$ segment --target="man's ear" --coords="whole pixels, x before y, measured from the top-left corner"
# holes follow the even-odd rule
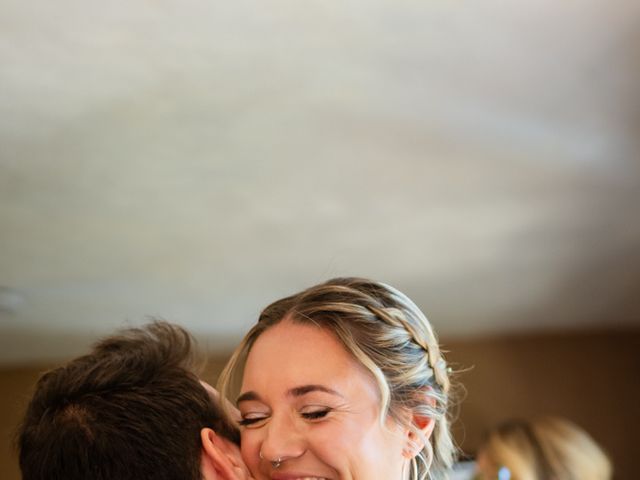
[[[435,418],[426,415],[413,412],[407,416],[410,416],[410,426],[407,430],[406,444],[403,450],[403,456],[408,459],[414,458],[425,446],[433,432],[435,425]],[[435,408],[436,404],[436,400],[428,394],[428,389],[417,394],[421,396],[421,402]]]
[[[203,428],[201,431],[202,453],[201,458],[201,475],[204,480],[237,480],[249,478],[248,471],[241,458],[239,449],[236,445],[225,439],[220,437],[210,428]]]

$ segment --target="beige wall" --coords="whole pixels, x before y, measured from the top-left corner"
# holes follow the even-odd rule
[[[640,384],[637,379],[640,368],[640,331],[630,332],[604,332],[585,334],[536,335],[526,337],[444,341],[444,346],[450,351],[448,358],[450,363],[470,370],[458,376],[469,391],[461,407],[459,419],[454,428],[459,443],[466,453],[473,453],[483,430],[496,422],[515,416],[526,417],[542,413],[563,415],[580,424],[602,444],[614,460],[617,479],[636,479],[636,460],[634,453],[637,427],[640,423]],[[11,448],[10,439],[38,374],[45,367],[0,368],[0,390],[2,394],[0,408],[0,479],[17,480],[19,476],[15,454]],[[222,360],[218,358],[212,361],[204,377],[211,379],[220,368]]]

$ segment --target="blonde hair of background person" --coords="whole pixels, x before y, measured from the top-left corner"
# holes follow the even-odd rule
[[[275,302],[263,310],[257,323],[244,338],[222,373],[218,385],[223,395],[229,398],[239,379],[254,346],[264,333],[280,328],[308,328],[310,333],[317,331],[329,332],[332,337],[367,376],[377,392],[379,417],[377,421],[382,426],[391,419],[407,429],[414,440],[414,450],[402,468],[409,466],[409,473],[399,472],[397,477],[411,480],[446,479],[454,458],[455,451],[447,417],[450,389],[449,373],[430,323],[417,306],[406,296],[394,288],[384,284],[360,278],[336,278]],[[429,425],[416,425],[415,418],[423,418]],[[270,462],[278,468],[281,463],[279,459]],[[261,446],[258,454],[264,463],[263,451]],[[243,449],[244,460],[251,464]],[[253,433],[243,428],[243,435]],[[319,363],[327,359],[318,358]],[[387,452],[378,452],[382,456]]]
[[[478,451],[478,479],[495,479],[500,468],[505,467],[510,471],[510,480],[610,480],[612,473],[612,467],[606,455],[593,439],[581,428],[567,420],[555,417],[541,417],[529,421],[515,420],[502,423],[488,432]]]

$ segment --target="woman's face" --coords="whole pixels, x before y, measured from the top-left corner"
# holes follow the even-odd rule
[[[331,333],[315,326],[296,324],[286,319],[267,330],[257,339],[248,356],[238,403],[242,418],[241,443],[242,455],[256,480],[272,479],[285,480],[377,480],[401,479],[403,468],[406,461],[402,451],[407,446],[408,430],[389,419],[383,427],[379,421],[380,398],[377,386],[371,374],[354,359]],[[275,468],[270,461],[282,458],[280,466]]]

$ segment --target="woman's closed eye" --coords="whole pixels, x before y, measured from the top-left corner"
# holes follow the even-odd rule
[[[263,421],[269,417],[264,414],[253,414],[243,414],[241,419],[238,424],[241,426],[257,426]]]
[[[301,412],[301,416],[307,420],[319,420],[325,417],[330,413],[331,409],[329,408],[323,408],[319,409],[307,410]]]
[[[253,427],[259,427],[268,419],[270,415],[262,412],[252,412],[250,413],[243,413],[238,425],[250,428]],[[326,407],[315,407],[311,408],[302,409],[299,414],[302,418],[309,421],[318,421],[326,417],[333,409]]]

